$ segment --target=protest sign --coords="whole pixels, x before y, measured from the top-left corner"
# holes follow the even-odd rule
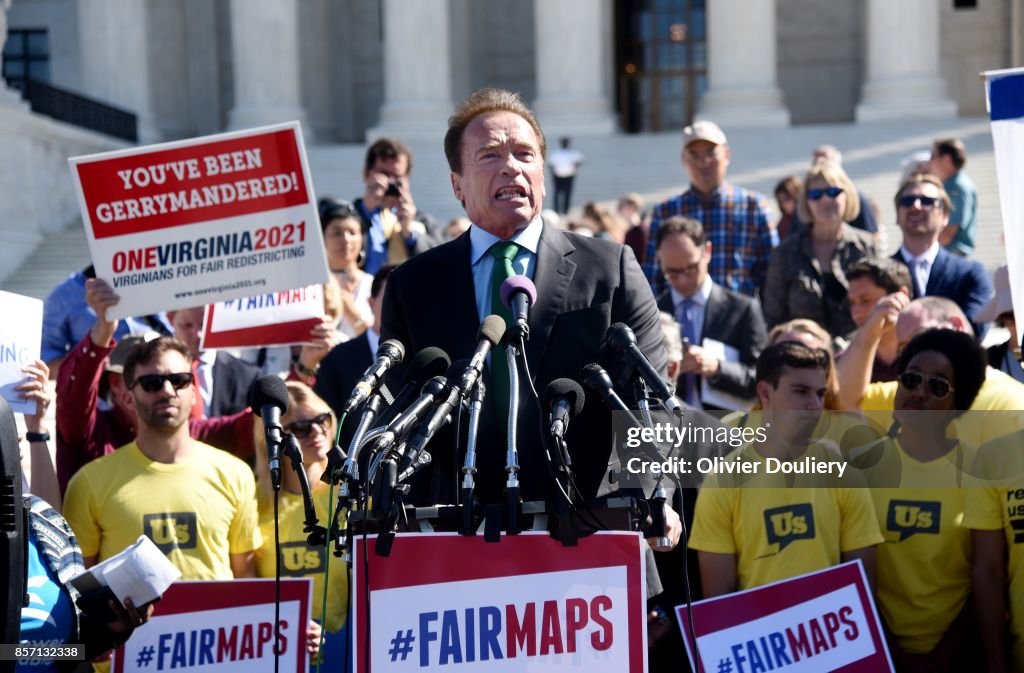
[[[987,103],[990,115],[1000,204],[1003,223],[1004,243],[1003,249],[1006,255],[1014,315],[1020,320],[1024,320],[1024,234],[1024,197],[1019,188],[1024,180],[1024,68],[985,72]]]
[[[218,302],[207,306],[200,348],[237,348],[298,344],[308,342],[310,330],[321,322],[324,314],[323,289],[322,285],[312,285],[307,287]]]
[[[855,561],[771,584],[694,603],[690,612],[685,605],[675,608],[693,670],[702,673],[721,671],[748,673],[771,670],[780,673],[817,673],[821,671],[841,671],[845,673],[874,673],[893,670],[877,612],[860,561]],[[691,613],[696,646],[690,632]]]
[[[319,226],[314,193],[298,122],[69,159],[97,277],[109,282],[122,299],[107,312],[110,319],[183,308],[325,282],[329,273]]]
[[[244,673],[274,670],[274,579],[235,579],[226,581],[183,581],[174,583],[155,606],[154,614],[147,623],[136,629],[127,643],[115,651],[113,673],[159,673],[163,671],[190,672]],[[280,649],[280,673],[305,673],[307,664],[305,634],[309,620],[312,580],[305,578],[282,578],[281,585],[280,631],[277,641]]]
[[[646,669],[645,580],[641,537],[637,533],[602,532],[579,540],[579,545],[569,547],[541,532],[502,537],[496,544],[479,537],[442,533],[397,535],[391,555],[383,558],[368,550],[368,569],[359,561],[353,564],[353,595],[357,601],[353,640],[354,670],[364,673],[365,629],[370,628],[370,670],[489,672],[580,670],[589,673],[643,673]],[[363,559],[362,539],[358,539],[354,559]],[[365,578],[369,579],[369,610],[364,595]]]
[[[20,368],[40,358],[43,304],[40,300],[6,292],[0,292],[0,311],[9,316],[16,316],[16,319],[6,320],[0,328],[0,393],[15,413],[36,414],[37,402],[21,399],[15,388],[26,381],[27,377]]]

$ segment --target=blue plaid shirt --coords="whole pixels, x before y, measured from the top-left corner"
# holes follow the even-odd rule
[[[769,224],[767,200],[764,195],[724,182],[714,193],[711,207],[705,207],[700,195],[693,188],[653,208],[646,258],[643,268],[656,296],[667,287],[657,259],[657,233],[663,221],[677,215],[690,217],[702,223],[705,233],[712,244],[712,255],[709,265],[709,273],[716,284],[754,297],[764,282],[772,250],[778,243],[777,233]]]

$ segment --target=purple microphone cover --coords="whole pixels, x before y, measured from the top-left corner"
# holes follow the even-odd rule
[[[524,292],[528,296],[531,307],[536,303],[537,294],[536,287],[530,278],[524,275],[516,275],[508,278],[504,281],[500,289],[501,298],[502,302],[506,307],[511,309],[511,301],[512,295],[518,292]]]

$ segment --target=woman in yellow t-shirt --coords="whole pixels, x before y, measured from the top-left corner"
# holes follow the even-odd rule
[[[963,478],[973,459],[974,447],[963,445],[955,435],[953,420],[971,406],[985,378],[985,352],[971,335],[946,329],[930,329],[911,339],[898,358],[899,382],[894,408],[895,423],[888,436],[851,459],[867,478],[885,543],[878,547],[877,567],[879,608],[888,633],[891,652],[899,670],[968,671],[977,661],[971,647],[977,644],[969,600],[971,592],[970,531],[961,526],[966,495]]]
[[[312,617],[321,622],[328,632],[342,634],[327,637],[325,658],[332,661],[331,647],[343,641],[347,614],[348,579],[344,563],[327,549],[308,545],[304,529],[305,517],[299,478],[288,458],[282,455],[279,512],[279,532],[282,564],[281,575],[287,577],[310,577],[313,581]],[[336,505],[331,500],[331,489],[319,479],[327,465],[327,456],[334,440],[335,422],[330,407],[304,383],[289,380],[286,384],[289,397],[288,411],[280,418],[284,430],[294,435],[301,450],[304,468],[320,525],[329,526],[328,514]],[[262,432],[257,432],[257,494],[260,528],[265,544],[256,553],[257,576],[275,577],[277,559],[274,550],[274,521],[273,494],[267,469],[266,450]],[[325,613],[323,597],[325,575],[328,588]]]

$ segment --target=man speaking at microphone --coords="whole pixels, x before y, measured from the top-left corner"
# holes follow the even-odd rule
[[[469,231],[400,265],[390,276],[383,304],[381,339],[399,339],[412,354],[427,346],[439,346],[456,359],[473,354],[482,318],[497,312],[511,325],[511,317],[501,303],[499,289],[512,274],[530,276],[537,289],[537,300],[530,310],[526,357],[537,391],[559,377],[576,378],[587,363],[602,361],[602,342],[609,325],[620,321],[633,328],[640,348],[663,376],[667,365],[654,297],[630,249],[605,240],[581,237],[544,224],[541,217],[545,192],[546,139],[532,111],[513,92],[482,88],[460,104],[450,118],[444,144],[453,191],[473,224]],[[505,481],[508,377],[503,347],[492,351],[485,377],[487,392],[478,437],[477,494],[483,502],[501,502]],[[578,487],[585,500],[616,489],[606,478],[612,447],[612,414],[594,398],[570,424],[567,440]],[[540,418],[527,381],[521,377],[517,438],[522,499],[543,499],[556,493],[544,453],[547,414]],[[453,436],[447,431],[428,446],[434,460],[414,484],[413,499],[419,505],[455,501],[461,457],[452,456]],[[670,515],[672,544],[679,538],[678,519]]]

